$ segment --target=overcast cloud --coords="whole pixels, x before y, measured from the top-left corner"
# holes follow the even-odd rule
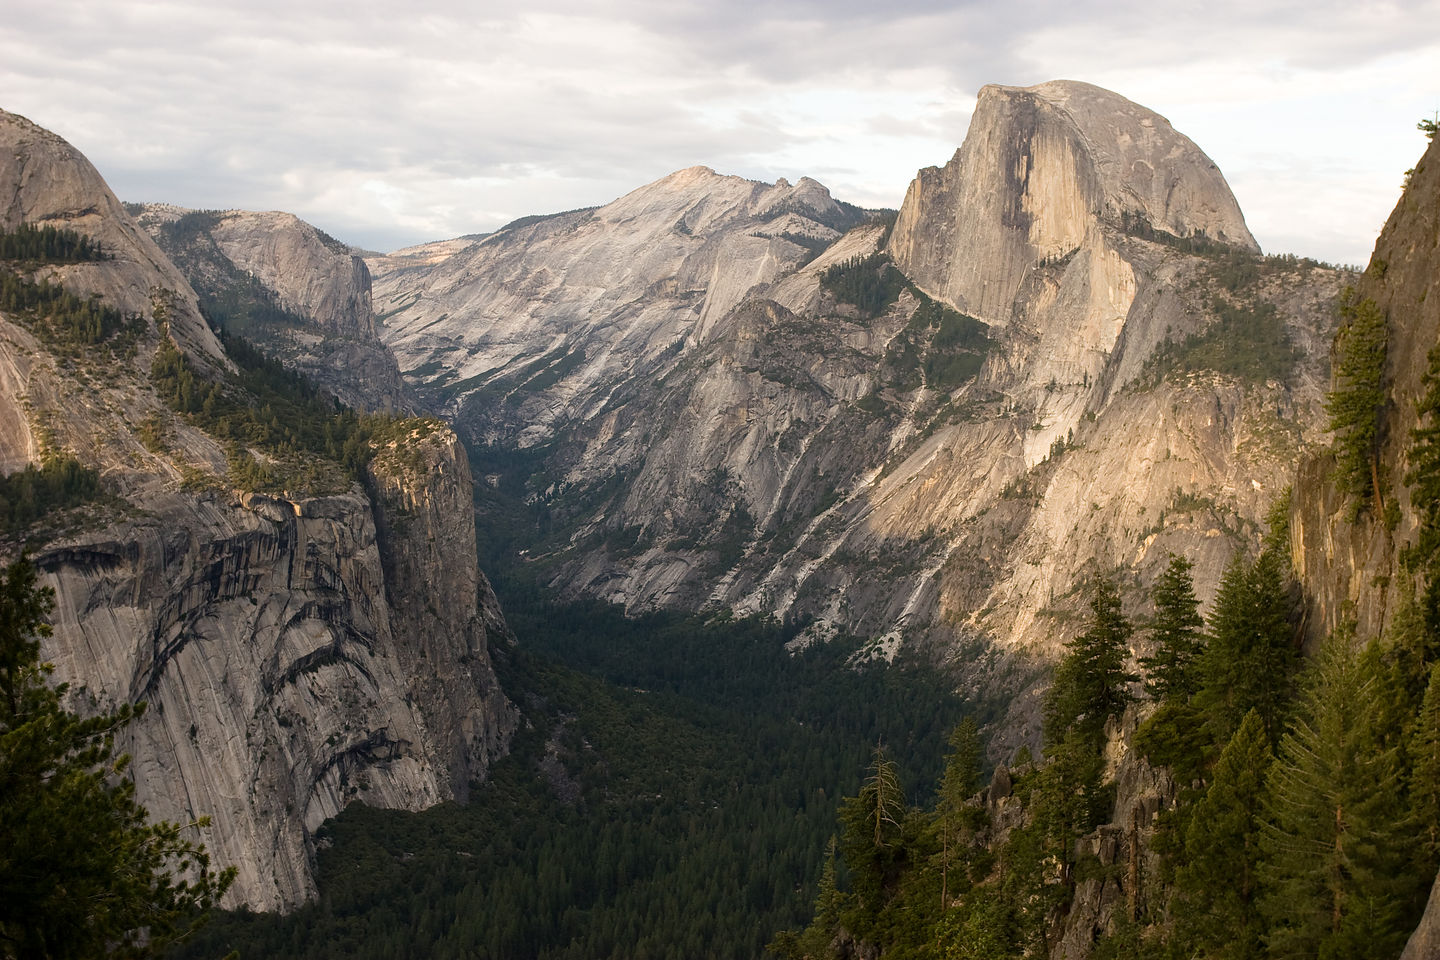
[[[756,179],[816,177],[839,198],[868,206],[898,206],[917,168],[945,162],[963,139],[977,91],[986,82],[1026,85],[1062,77],[1100,84],[1165,115],[1220,164],[1264,249],[1362,263],[1425,142],[1414,124],[1440,107],[1440,0],[1392,3],[1116,2],[1101,6],[1046,0],[1000,4],[854,0],[780,0],[761,5],[677,0],[539,0],[523,6],[497,3],[274,0],[212,3],[51,0],[13,6],[0,26],[0,104],[65,136],[94,162],[123,200],[165,200],[191,207],[290,210],[350,242],[381,250],[491,229],[519,216],[603,203],[669,172],[698,163]]]

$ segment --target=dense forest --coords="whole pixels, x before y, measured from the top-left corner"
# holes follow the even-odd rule
[[[1286,581],[1281,530],[1254,562],[1235,557],[1207,622],[1201,621],[1185,558],[1175,557],[1152,593],[1153,614],[1141,625],[1156,652],[1133,667],[1127,653],[1136,625],[1123,615],[1115,584],[1102,578],[1093,585],[1089,628],[1069,644],[1045,702],[1045,748],[1039,762],[1018,759],[1009,796],[981,796],[973,732],[955,737],[937,803],[923,810],[908,804],[891,760],[877,753],[863,788],[841,804],[839,849],[850,883],[827,864],[809,926],[777,937],[771,950],[790,959],[863,955],[987,960],[1045,954],[1056,946],[1081,883],[1123,875],[1127,895],[1092,957],[1396,957],[1421,913],[1440,858],[1440,647],[1434,627],[1412,605],[1387,637],[1362,644],[1349,629],[1330,637],[1316,657],[1303,663],[1296,646],[1294,586]],[[1152,838],[1159,868],[1145,876],[1139,852],[1127,863],[1105,863],[1096,853],[1096,828],[1125,821],[1105,772],[1105,750],[1123,713],[1138,709],[1144,718],[1131,745],[1150,765],[1169,767],[1179,788],[1168,798]]]
[[[944,678],[920,663],[845,667],[857,644],[839,641],[790,654],[784,647],[796,630],[760,620],[714,622],[664,613],[633,619],[600,602],[558,607],[514,583],[503,594],[508,621],[524,643],[491,648],[506,691],[523,708],[528,725],[470,802],[413,814],[351,807],[321,831],[318,901],[286,917],[237,913],[221,916],[178,957],[214,957],[236,948],[242,957],[438,957],[515,958],[756,957],[776,931],[804,920],[842,792],[856,790],[871,751],[881,742],[905,771],[911,805],[929,802],[946,734],[967,714],[985,721],[984,704],[962,704]]]
[[[161,341],[151,366],[151,379],[159,396],[175,411],[226,444],[231,481],[242,488],[260,491],[322,492],[361,478],[377,444],[422,425],[428,431],[434,422],[380,415],[362,415],[338,402],[304,377],[220,327],[220,337],[236,371],[227,376],[199,373],[168,339]],[[168,442],[162,425],[151,424],[145,437],[158,450]],[[344,470],[338,476],[332,465],[338,465]]]

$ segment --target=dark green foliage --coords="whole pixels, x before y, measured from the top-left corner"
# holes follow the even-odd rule
[[[1152,656],[1139,660],[1145,674],[1145,693],[1157,700],[1187,700],[1199,687],[1199,675],[1194,665],[1203,651],[1203,624],[1191,576],[1192,563],[1185,557],[1171,554],[1165,571],[1154,587],[1154,615],[1147,625],[1155,650]]]
[[[1128,686],[1139,678],[1127,668],[1132,625],[1122,612],[1120,598],[1115,584],[1106,577],[1095,582],[1091,604],[1092,619],[1089,629],[1067,643],[1065,655],[1056,669],[1054,681],[1045,703],[1045,722],[1047,737],[1058,744],[1073,727],[1097,753],[1104,740],[1104,727],[1107,720],[1119,717],[1134,698]]]
[[[1409,896],[1404,859],[1409,829],[1403,818],[1401,766],[1395,748],[1378,743],[1372,720],[1379,712],[1381,688],[1370,661],[1360,655],[1350,633],[1343,632],[1331,638],[1309,670],[1294,724],[1281,743],[1267,783],[1262,909],[1268,922],[1267,940],[1271,957],[1362,958],[1397,955],[1404,943],[1403,917]]]
[[[1137,729],[1133,739],[1133,747],[1153,765],[1169,767],[1177,782],[1183,786],[1204,776],[1207,763],[1212,760],[1215,743],[1206,725],[1206,715],[1197,704],[1190,700],[1172,699],[1161,704]]]
[[[69,508],[96,498],[100,493],[99,476],[95,471],[84,467],[71,457],[57,457],[47,461],[38,469],[32,465],[0,479],[0,534],[6,534],[29,526],[54,511]]]
[[[1417,405],[1417,424],[1412,433],[1408,456],[1409,468],[1404,480],[1411,486],[1411,501],[1416,511],[1419,529],[1415,544],[1406,552],[1405,560],[1426,582],[1421,613],[1430,642],[1440,639],[1440,345],[1429,351],[1427,369],[1422,378],[1423,393]]]
[[[1272,303],[1238,305],[1216,297],[1210,306],[1218,318],[1202,331],[1177,342],[1167,339],[1146,362],[1143,376],[1154,382],[1210,370],[1252,384],[1263,384],[1270,381],[1288,382],[1301,355],[1291,340],[1283,320]]]
[[[821,287],[842,302],[852,304],[867,318],[876,317],[894,302],[909,285],[903,274],[891,264],[888,254],[877,252],[864,257],[856,256],[827,268],[820,276]]]
[[[0,573],[0,956],[73,958],[153,956],[191,929],[218,900],[233,879],[233,870],[213,871],[204,847],[184,838],[187,829],[172,823],[149,823],[145,809],[134,802],[134,784],[124,778],[128,758],[114,754],[114,735],[144,709],[130,707],[84,719],[62,708],[63,687],[53,689],[47,681],[50,668],[38,662],[38,636],[47,634],[54,593],[36,585],[34,568],[23,558]]]
[[[555,608],[506,578],[499,576],[506,616],[521,643],[492,650],[504,685],[533,725],[465,806],[447,805],[418,815],[353,806],[326,828],[319,863],[320,900],[286,917],[233,914],[219,918],[183,956],[214,958],[235,947],[246,957],[464,958],[758,957],[775,931],[803,923],[813,904],[836,912],[846,873],[838,868],[830,896],[820,887],[840,795],[856,793],[874,744],[883,738],[911,782],[927,792],[937,780],[944,737],[962,711],[946,680],[919,666],[846,668],[856,645],[841,640],[790,654],[783,647],[794,631],[756,620],[707,624],[699,617],[652,614],[632,619],[598,601]],[[579,790],[568,804],[535,771],[548,752]]]
[[[1252,709],[1219,756],[1210,787],[1191,812],[1184,838],[1184,857],[1176,874],[1170,909],[1176,925],[1171,944],[1183,956],[1195,955],[1242,960],[1263,956],[1262,934],[1264,929],[1258,907],[1260,847],[1265,775],[1272,758],[1262,719]]]
[[[0,267],[0,311],[17,315],[47,344],[62,349],[71,349],[101,343],[121,331],[135,332],[137,321],[129,321],[118,311],[101,303],[98,298],[81,298],[48,281],[35,282]]]
[[[972,380],[982,367],[990,346],[987,324],[938,303],[916,288],[890,261],[888,254],[877,252],[865,257],[853,257],[829,268],[821,275],[821,286],[840,301],[856,306],[865,318],[877,317],[908,289],[918,304],[905,328],[887,346],[879,379],[883,387],[905,392],[924,386],[939,393],[950,393]],[[883,400],[872,394],[868,411],[874,413],[884,413]]]
[[[1183,252],[1200,255],[1222,255],[1238,252],[1228,244],[1210,239],[1204,230],[1198,230],[1191,236],[1182,237],[1154,226],[1148,214],[1142,211],[1124,210],[1121,215],[1121,229],[1125,234],[1165,245]],[[1246,251],[1237,251],[1243,256],[1256,258]]]
[[[1409,788],[1411,804],[1411,819],[1419,828],[1417,857],[1422,877],[1427,865],[1440,863],[1440,659],[1431,668],[1429,680],[1408,747],[1407,758],[1411,766]]]
[[[0,232],[0,260],[30,263],[70,263],[110,259],[103,251],[100,244],[89,237],[68,229],[60,229],[49,225],[38,227],[23,222],[13,231]]]
[[[1200,662],[1203,684],[1195,699],[1204,711],[1212,743],[1228,742],[1247,712],[1257,709],[1271,743],[1279,743],[1292,695],[1292,678],[1299,660],[1290,618],[1292,600],[1283,573],[1280,551],[1268,547],[1254,563],[1248,563],[1238,553],[1232,560],[1222,580],[1209,623],[1210,641]]]
[[[1381,423],[1387,400],[1384,376],[1388,331],[1385,317],[1372,299],[1356,300],[1353,291],[1347,290],[1341,301],[1343,324],[1335,342],[1333,362],[1334,389],[1327,396],[1326,405],[1330,428],[1334,433],[1337,487],[1351,498],[1358,513],[1383,495],[1378,460],[1381,438]]]
[[[316,457],[338,464],[354,479],[361,479],[376,438],[401,434],[419,422],[380,415],[362,416],[319,391],[313,384],[239,338],[222,334],[221,339],[238,372],[224,381],[201,377],[168,339],[161,341],[150,372],[157,393],[169,406],[229,446],[232,480],[248,489],[308,489],[325,480]],[[277,462],[263,465],[246,450],[252,447],[262,450]]]
[[[896,885],[906,865],[905,849],[901,841],[908,812],[897,766],[881,747],[877,747],[867,776],[858,794],[845,800],[841,805],[839,815],[841,830],[840,849],[847,866],[855,899],[855,910],[849,911],[852,921],[878,914],[894,894]],[[862,921],[856,932],[863,936],[870,932]]]
[[[960,313],[915,291],[920,301],[906,331],[934,331],[924,355],[922,368],[925,384],[929,389],[948,394],[973,379],[982,367],[990,345],[987,324]]]

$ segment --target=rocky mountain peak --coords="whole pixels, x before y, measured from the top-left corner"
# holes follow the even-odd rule
[[[928,293],[986,321],[1003,324],[1013,320],[1021,284],[1036,265],[1067,259],[1083,249],[1100,258],[1105,252],[1104,236],[1140,230],[1212,241],[1259,250],[1218,167],[1191,141],[1173,128],[1165,118],[1114,93],[1089,84],[1060,80],[1029,87],[987,86],[981,90],[966,140],[947,165],[922,169],[908,190],[889,246],[899,266]]]

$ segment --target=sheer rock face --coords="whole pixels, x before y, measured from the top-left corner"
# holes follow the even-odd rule
[[[600,208],[525,220],[468,244],[427,245],[371,260],[377,309],[385,319],[383,335],[431,408],[445,413],[479,437],[529,445],[549,438],[561,423],[593,417],[621,381],[668,372],[683,350],[706,342],[725,315],[754,291],[790,271],[810,255],[797,239],[824,241],[839,236],[829,225],[851,218],[815,180],[769,184],[718,175],[703,166],[672,174]]]
[[[1029,271],[1042,261],[1075,257],[1086,269],[1071,278],[1063,295],[1080,296],[1083,316],[1069,317],[1087,324],[1126,311],[1135,281],[1103,234],[1128,217],[1181,238],[1203,233],[1210,239],[1258,251],[1229,188],[1213,162],[1162,117],[1109,91],[1074,81],[1055,81],[1028,88],[989,86],[982,88],[966,141],[945,168],[924,168],[910,186],[889,246],[897,263],[927,293],[991,324],[1006,324],[1026,309],[1022,287]]]
[[[812,181],[766,187],[696,169],[673,174],[606,207],[526,222],[479,240],[447,241],[371,261],[388,339],[433,406],[457,417],[457,428],[500,451],[492,481],[520,479],[552,534],[533,548],[548,559],[555,587],[642,608],[716,608],[813,620],[812,638],[840,631],[874,638],[880,656],[913,639],[935,640],[954,655],[978,695],[1015,680],[1030,657],[1055,652],[1084,619],[1084,582],[1097,571],[1123,570],[1134,612],[1172,550],[1195,558],[1198,593],[1208,602],[1233,551],[1255,549],[1270,502],[1285,488],[1294,461],[1321,432],[1335,298],[1346,276],[1301,262],[1247,259],[1244,279],[1226,275],[1228,259],[1185,252],[1167,234],[1222,240],[1249,257],[1255,246],[1217,170],[1161,118],[1109,92],[1059,82],[1024,91],[987,87],[960,158],[944,171],[922,171],[887,242],[914,284],[989,323],[990,350],[973,379],[947,381],[933,364],[940,338],[910,290],[872,317],[841,301],[821,283],[825,269],[875,253],[887,241],[880,223],[856,224],[808,262],[794,238],[829,239],[827,195]],[[1156,378],[1145,367],[1161,345],[1211,328],[1217,303],[1274,310],[1300,358],[1284,381],[1201,372]],[[1023,697],[1002,741],[1013,745],[1039,734]],[[945,292],[970,270],[988,305]]]
[[[371,277],[363,259],[315,227],[289,213],[236,211],[196,212],[166,204],[144,204],[136,221],[149,232],[199,292],[223,298],[264,296],[302,322],[302,326],[258,325],[239,332],[261,349],[297,369],[355,409],[397,411],[414,409],[393,355],[378,339],[371,297]],[[259,291],[247,288],[246,281],[258,284]]]
[[[1376,508],[1354,518],[1351,504],[1333,483],[1334,460],[1327,454],[1300,463],[1292,508],[1293,560],[1304,579],[1311,609],[1308,625],[1315,640],[1333,630],[1344,617],[1355,617],[1360,636],[1379,636],[1396,610],[1406,578],[1399,569],[1399,553],[1417,537],[1418,512],[1411,488],[1403,479],[1410,467],[1407,457],[1430,353],[1440,342],[1440,145],[1433,139],[1376,243],[1369,268],[1356,285],[1357,297],[1373,299],[1387,318],[1388,332],[1385,379],[1390,398],[1382,413],[1379,473],[1386,481],[1385,498],[1398,522],[1389,530]]]
[[[1426,910],[1420,922],[1408,941],[1405,949],[1401,955],[1400,960],[1435,960],[1440,957],[1440,877],[1437,877],[1429,898]]]
[[[382,495],[373,501],[357,483],[332,496],[262,496],[228,487],[225,447],[165,407],[148,378],[149,364],[167,331],[201,363],[229,364],[200,316],[191,286],[123,210],[91,166],[63,141],[16,117],[0,118],[0,195],[11,199],[4,226],[45,221],[97,238],[114,259],[39,268],[42,275],[117,302],[146,319],[129,357],[102,346],[57,357],[21,318],[0,314],[0,411],[7,471],[38,460],[43,450],[64,452],[97,471],[113,499],[52,516],[27,534],[44,582],[56,589],[55,630],[41,648],[81,710],[144,701],[150,708],[121,735],[139,798],[154,816],[184,823],[209,815],[213,826],[201,835],[220,863],[240,870],[227,903],[272,908],[297,905],[313,892],[310,838],[315,828],[352,799],[415,810],[463,794],[507,743],[516,716],[496,685],[485,642],[492,629],[506,633],[490,588],[476,568],[469,465],[452,432],[436,422],[377,450],[369,481]],[[7,561],[19,551],[19,540],[2,546]]]

